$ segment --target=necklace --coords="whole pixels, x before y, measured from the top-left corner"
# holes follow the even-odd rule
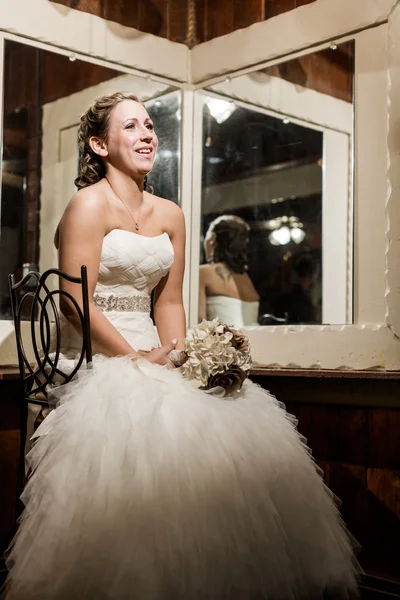
[[[138,214],[137,219],[135,219],[131,212],[125,203],[119,196],[115,191],[111,184],[110,183],[107,177],[105,177],[112,191],[118,200],[122,203],[135,224],[135,231],[139,231],[140,228],[139,223],[140,216],[144,201],[144,199],[143,198],[138,212]]]

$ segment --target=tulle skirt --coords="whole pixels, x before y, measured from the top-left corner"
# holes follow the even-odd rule
[[[320,600],[325,597],[354,598],[357,592],[357,569],[350,540],[341,520],[331,493],[325,486],[305,444],[296,429],[294,420],[272,396],[249,381],[235,399],[218,399],[197,389],[178,372],[140,360],[134,364],[127,358],[95,357],[92,370],[81,371],[76,380],[52,392],[60,404],[42,423],[29,458],[32,472],[22,497],[25,508],[6,563],[10,571],[5,592],[6,600],[223,600]]]

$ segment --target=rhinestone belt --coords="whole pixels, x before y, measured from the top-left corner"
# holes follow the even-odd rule
[[[141,296],[137,295],[131,296],[124,296],[108,295],[95,293],[93,297],[94,305],[103,312],[111,311],[126,312],[150,312],[150,296]]]

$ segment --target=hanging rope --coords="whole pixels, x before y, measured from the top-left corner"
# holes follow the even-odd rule
[[[196,45],[197,41],[196,28],[196,0],[188,0],[188,26],[186,44],[189,48],[191,48]]]

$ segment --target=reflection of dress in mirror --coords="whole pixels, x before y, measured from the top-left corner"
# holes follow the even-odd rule
[[[217,218],[209,225],[204,242],[207,264],[200,267],[199,298],[199,321],[203,318],[211,319],[218,317],[224,322],[235,327],[240,327],[258,324],[259,296],[248,274],[248,263],[249,227],[243,219],[232,215],[225,215]]]
[[[312,292],[318,278],[319,272],[319,266],[313,257],[310,252],[303,252],[293,259],[293,270],[296,276],[297,281],[293,284],[290,291],[279,296],[276,301],[275,311],[277,316],[286,318],[288,323],[293,324],[311,324],[320,322],[320,310],[313,300]]]

